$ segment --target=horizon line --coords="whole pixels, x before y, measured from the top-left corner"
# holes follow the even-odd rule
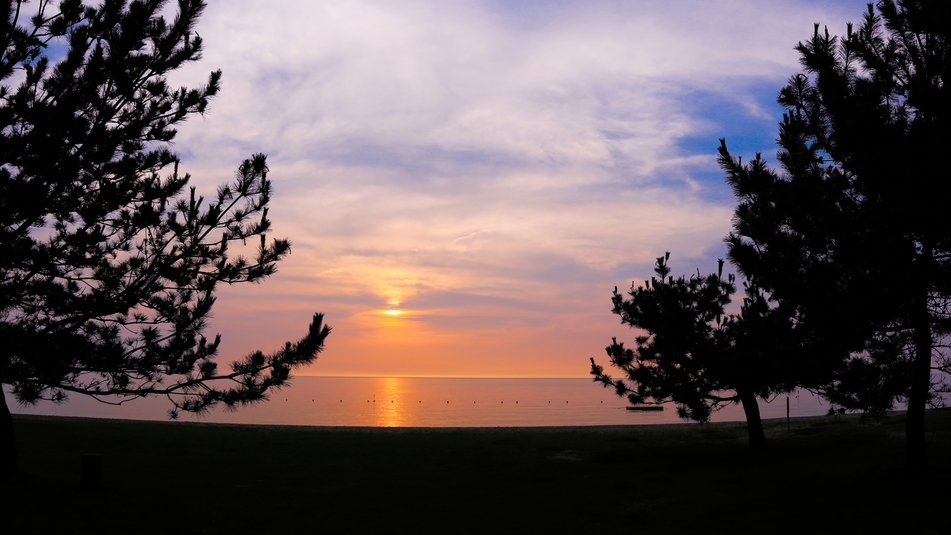
[[[587,377],[569,376],[547,376],[543,377],[535,376],[461,376],[439,375],[292,375],[290,379],[302,377],[337,378],[362,378],[399,379],[403,378],[408,379],[428,379],[432,378],[449,379],[587,379]]]

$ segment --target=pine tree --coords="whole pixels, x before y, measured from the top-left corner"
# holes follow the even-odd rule
[[[951,227],[945,213],[951,194],[944,155],[951,142],[951,94],[947,85],[951,71],[951,5],[937,0],[882,1],[870,6],[857,32],[848,24],[846,38],[839,39],[816,27],[813,38],[796,46],[805,72],[792,77],[778,99],[786,111],[779,135],[781,175],[769,169],[759,156],[745,166],[721,145],[720,162],[739,201],[733,232],[728,239],[730,258],[744,274],[753,274],[774,298],[796,308],[817,354],[815,382],[827,377],[826,394],[839,403],[883,409],[900,399],[907,400],[907,441],[910,466],[925,466],[924,413],[931,396],[931,371],[939,340],[948,334],[951,323]]]
[[[271,190],[265,156],[258,154],[239,165],[234,182],[222,185],[209,200],[188,189],[189,175],[178,173],[179,160],[169,147],[179,126],[189,115],[202,114],[219,90],[221,71],[212,72],[206,85],[194,89],[169,87],[165,77],[172,71],[201,57],[202,41],[193,29],[205,5],[201,0],[179,0],[177,16],[170,23],[160,15],[164,0],[105,0],[97,7],[70,0],[60,2],[12,0],[1,4],[0,111],[0,381],[21,404],[46,399],[62,403],[73,392],[116,403],[148,395],[166,395],[171,401],[170,415],[203,411],[221,402],[230,408],[264,399],[268,390],[286,384],[293,368],[314,361],[330,331],[317,313],[303,339],[268,355],[256,350],[224,372],[214,362],[221,337],[209,340],[203,335],[219,283],[259,282],[275,272],[276,264],[291,251],[288,240],[266,240]],[[0,416],[3,474],[14,469],[13,423],[3,395]],[[252,258],[231,254],[230,245],[260,242]]]
[[[627,397],[632,404],[674,402],[680,417],[706,422],[716,410],[733,403],[742,404],[746,417],[750,444],[755,447],[765,446],[765,439],[757,398],[767,399],[777,393],[790,390],[795,383],[793,372],[788,366],[796,361],[791,354],[799,345],[793,340],[796,334],[789,312],[775,303],[751,279],[744,282],[745,294],[739,314],[726,314],[725,310],[736,290],[734,275],[723,276],[723,260],[719,261],[717,274],[671,277],[668,254],[657,259],[654,277],[639,287],[632,286],[627,299],[615,289],[613,297],[614,313],[620,316],[621,322],[646,333],[636,337],[636,349],[627,348],[615,338],[606,349],[611,365],[623,372],[623,378],[614,379],[591,359],[593,380],[615,389],[618,395]]]

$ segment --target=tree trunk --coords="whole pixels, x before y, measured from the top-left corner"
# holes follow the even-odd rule
[[[915,345],[915,353],[912,369],[911,387],[909,392],[906,416],[906,454],[909,467],[912,471],[921,472],[926,468],[927,464],[924,423],[926,406],[930,387],[932,351],[932,336],[930,316],[928,309],[928,278],[925,273],[933,258],[931,248],[924,246],[921,261],[924,266],[920,269],[918,278],[921,284],[917,292],[913,322]]]
[[[16,452],[14,426],[12,416],[7,405],[2,383],[0,383],[0,481],[9,480],[15,475],[16,469]]]
[[[756,397],[753,393],[739,390],[737,392],[746,416],[748,431],[749,443],[751,447],[759,449],[766,446],[765,436],[759,409]]]

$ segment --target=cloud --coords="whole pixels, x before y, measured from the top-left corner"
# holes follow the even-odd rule
[[[267,152],[276,191],[271,212],[278,233],[291,237],[294,252],[258,298],[257,289],[226,291],[227,311],[219,311],[215,326],[228,334],[247,311],[267,310],[257,335],[269,344],[302,329],[275,310],[326,309],[345,357],[314,367],[314,373],[400,369],[376,354],[388,335],[373,328],[373,310],[395,303],[417,306],[413,326],[429,340],[468,339],[509,356],[492,360],[493,375],[554,363],[561,374],[585,375],[587,353],[570,353],[587,344],[603,348],[602,337],[618,330],[608,308],[610,288],[650,274],[654,258],[668,250],[682,271],[707,270],[723,252],[721,239],[730,227],[732,200],[714,161],[717,138],[727,135],[744,150],[771,150],[779,111],[773,101],[784,80],[799,68],[793,44],[810,36],[813,22],[826,21],[833,32],[861,15],[865,2],[446,2],[256,2],[238,0],[210,4],[197,29],[207,44],[204,60],[174,75],[175,84],[198,85],[215,67],[224,70],[223,90],[207,115],[182,127],[176,145],[197,185],[207,189],[229,178],[239,161],[254,152]],[[407,370],[428,366],[453,374],[485,374],[487,363],[448,362],[438,354],[451,346],[401,338]],[[349,339],[356,332],[383,337],[366,346]],[[525,353],[547,328],[547,350]],[[477,341],[481,327],[495,329],[492,343]]]

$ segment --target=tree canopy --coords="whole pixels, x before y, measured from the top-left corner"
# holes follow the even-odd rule
[[[780,127],[778,158],[784,173],[770,170],[759,155],[745,166],[721,144],[720,162],[739,201],[732,232],[728,238],[729,258],[745,274],[752,274],[773,297],[796,308],[813,352],[821,354],[813,376],[801,380],[812,386],[827,382],[821,390],[836,402],[856,408],[888,409],[896,399],[907,401],[910,463],[924,465],[924,411],[930,398],[933,366],[942,364],[937,349],[951,326],[951,227],[945,214],[951,191],[943,155],[951,139],[951,96],[946,82],[951,71],[951,5],[935,0],[882,1],[869,8],[857,30],[848,24],[846,35],[838,39],[816,25],[813,37],[797,46],[804,72],[793,76],[778,97],[786,112]]]
[[[725,310],[736,291],[735,276],[723,276],[724,261],[719,261],[717,273],[702,276],[699,271],[693,276],[671,277],[668,253],[656,260],[655,276],[641,286],[632,286],[627,299],[615,289],[613,297],[614,313],[620,316],[621,322],[645,332],[636,337],[636,349],[627,348],[615,338],[606,349],[611,365],[621,370],[625,377],[614,379],[591,358],[593,379],[629,398],[632,404],[674,402],[680,416],[703,422],[708,421],[712,413],[728,404],[741,403],[746,414],[751,446],[762,446],[765,441],[757,400],[788,390],[795,384],[787,367],[794,360],[780,353],[794,351],[795,345],[792,341],[795,331],[785,308],[773,305],[752,280],[744,282],[745,294],[738,314],[727,314]]]
[[[275,273],[277,263],[291,251],[286,239],[265,239],[272,226],[267,214],[272,192],[265,155],[257,154],[239,164],[233,183],[223,184],[208,200],[188,186],[190,176],[179,172],[179,158],[170,148],[178,126],[191,115],[204,113],[220,88],[221,71],[211,72],[206,85],[195,88],[170,88],[166,77],[172,71],[201,58],[202,40],[193,30],[205,5],[202,0],[180,0],[174,21],[161,17],[165,0],[106,0],[96,7],[74,0],[60,2],[11,0],[0,4],[0,82],[0,368],[0,385],[9,385],[18,402],[61,401],[73,392],[115,402],[157,393],[170,397],[173,417],[181,410],[199,412],[219,403],[232,407],[264,399],[268,390],[286,383],[293,368],[311,362],[321,350],[329,331],[317,313],[304,337],[270,354],[255,350],[223,372],[214,361],[221,338],[204,336],[218,285],[260,281]],[[4,400],[4,448],[12,448],[12,423]],[[232,248],[248,241],[258,244],[252,257],[235,255]]]
[[[745,164],[730,153],[722,139],[718,160],[738,201],[732,232],[727,236],[728,258],[749,282],[742,313],[722,323],[720,316],[731,290],[718,276],[666,279],[665,257],[657,260],[660,280],[632,290],[628,301],[614,294],[615,311],[624,322],[647,331],[633,351],[615,342],[607,349],[614,365],[623,370],[634,386],[611,380],[592,360],[594,377],[637,402],[672,400],[682,405],[681,414],[703,420],[725,390],[738,393],[754,385],[758,394],[800,386],[816,391],[839,406],[881,414],[900,400],[908,403],[907,435],[910,464],[924,467],[924,412],[936,386],[931,369],[949,370],[949,363],[941,351],[951,330],[951,226],[945,212],[951,197],[944,152],[951,143],[951,94],[947,84],[951,68],[951,4],[935,0],[883,0],[869,7],[857,29],[848,24],[844,38],[834,37],[816,25],[811,39],[796,45],[804,72],[792,76],[777,98],[785,110],[777,141],[781,172],[770,168],[760,154]],[[755,358],[736,359],[742,347],[753,347]],[[724,364],[742,361],[743,371]]]

